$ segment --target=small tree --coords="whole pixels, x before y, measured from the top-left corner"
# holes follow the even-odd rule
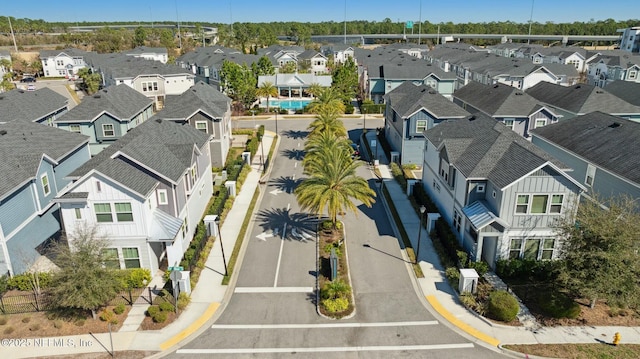
[[[95,320],[97,310],[114,297],[120,289],[120,283],[115,269],[107,268],[104,264],[106,257],[105,251],[108,246],[108,241],[98,234],[96,227],[77,226],[74,232],[68,235],[67,241],[56,242],[53,247],[53,252],[56,259],[55,261],[60,270],[56,272],[53,278],[50,293],[60,307],[73,309],[90,310]]]
[[[640,287],[637,282],[640,275],[640,261],[638,255],[638,233],[640,233],[640,216],[636,200],[627,196],[606,199],[593,195],[591,199],[583,199],[579,206],[576,216],[570,216],[561,221],[556,228],[559,235],[565,238],[562,249],[563,264],[560,268],[559,281],[576,295],[591,299],[592,309],[598,298],[606,299],[610,305],[625,306],[638,306],[640,296]]]

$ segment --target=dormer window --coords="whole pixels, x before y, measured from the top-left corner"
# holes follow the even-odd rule
[[[476,192],[480,193],[484,193],[485,191],[485,185],[483,184],[478,184],[476,187]]]

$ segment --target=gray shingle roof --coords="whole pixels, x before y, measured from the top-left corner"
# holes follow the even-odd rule
[[[640,183],[640,133],[640,123],[628,120],[601,112],[594,112],[533,130],[531,134],[546,139],[580,156],[601,167],[637,183]]]
[[[605,90],[593,85],[584,84],[580,84],[567,87],[545,82],[541,82],[526,90],[528,94],[542,102],[571,112],[577,114],[584,114],[596,111],[600,111],[612,114],[640,114],[640,107],[631,104],[609,93]]]
[[[429,87],[424,85],[416,86],[411,81],[406,81],[392,91],[385,95],[386,102],[391,104],[393,110],[397,112],[402,118],[406,118],[423,108],[439,119],[460,118],[470,115],[469,113]]]
[[[437,67],[420,59],[414,58],[414,60],[408,59],[404,61],[400,61],[393,63],[383,63],[381,72],[383,77],[390,80],[414,80],[423,79],[432,74],[442,80],[455,80],[456,76],[455,73],[450,72],[446,72]]]
[[[123,54],[97,54],[90,57],[86,60],[92,67],[96,68],[105,73],[106,76],[114,79],[127,78],[134,78],[139,76],[152,74],[164,76],[170,75],[187,74],[193,75],[191,72],[176,65],[170,64],[164,64],[158,61],[148,60],[141,58],[134,57]]]
[[[153,104],[153,101],[127,85],[121,84],[122,85],[112,86],[101,90],[92,96],[85,97],[80,104],[69,111],[55,121],[59,123],[71,123],[88,122],[94,120],[103,112],[107,112],[114,116],[121,121],[125,121],[129,120]]]
[[[25,91],[16,89],[0,94],[0,123],[18,120],[32,122],[42,119],[55,112],[67,107],[68,102],[67,98],[46,87],[33,91]]]
[[[608,92],[635,106],[640,106],[640,83],[636,83],[625,81],[614,81],[607,85],[605,89]]]
[[[504,188],[547,162],[551,162],[561,168],[566,168],[565,165],[502,124],[489,117],[482,114],[476,114],[463,119],[452,121],[447,121],[424,132],[426,138],[437,147],[444,145],[451,163],[467,178],[487,179],[500,188]]]
[[[496,117],[508,116],[521,117],[527,117],[539,107],[539,101],[520,90],[503,84],[486,85],[473,81],[454,92],[453,96],[458,99],[472,106],[488,115]]]
[[[21,121],[15,121],[0,125],[0,163],[0,198],[14,190],[15,187],[28,180],[34,178],[43,155],[46,155],[56,161],[60,161],[71,152],[88,142],[88,137],[75,133],[40,124]]]
[[[158,182],[153,175],[146,172],[136,165],[131,160],[140,163],[152,171],[173,181],[177,182],[184,173],[191,165],[194,144],[197,148],[202,148],[208,140],[210,136],[192,127],[158,119],[159,120],[148,120],[131,130],[121,138],[105,149],[71,174],[72,177],[80,177],[93,170],[103,174],[136,192],[146,197],[150,191],[154,189]],[[122,154],[115,155],[118,151]]]
[[[201,111],[207,114],[212,118],[220,119],[224,117],[230,105],[231,99],[210,85],[200,81],[182,94],[177,96],[167,96],[165,106],[162,111],[155,115],[154,118],[175,119],[185,119],[192,115],[197,111]]]

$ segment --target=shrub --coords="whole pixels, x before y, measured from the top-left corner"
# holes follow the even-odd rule
[[[11,326],[9,326],[4,329],[3,333],[8,335],[9,334],[13,333],[15,329]]]
[[[40,328],[40,324],[38,323],[34,323],[30,325],[29,328],[30,331],[38,331]]]
[[[262,138],[264,135],[265,131],[265,127],[264,125],[260,125],[257,131],[257,135],[259,139],[263,139]]]
[[[461,250],[457,250],[456,253],[458,261],[458,266],[461,268],[465,268],[467,264],[468,259],[468,255],[465,251]]]
[[[496,320],[507,322],[514,320],[519,310],[519,305],[515,297],[506,291],[502,290],[490,292],[488,305],[487,307],[489,316]]]
[[[16,275],[12,277],[7,280],[7,289],[16,289],[22,291],[28,291],[33,289],[32,278],[33,274],[29,273],[23,273],[25,274]],[[44,288],[48,286],[51,280],[51,274],[44,272],[38,272],[38,280],[40,288]]]
[[[489,271],[489,264],[483,261],[478,262],[472,261],[468,263],[468,268],[470,268],[475,269],[479,276],[482,277]]]
[[[321,297],[325,299],[346,298],[351,292],[351,287],[346,283],[340,279],[336,279],[336,280],[325,283],[321,290]]]
[[[190,297],[187,293],[183,292],[181,292],[178,297],[178,301],[177,305],[179,310],[183,310],[187,307],[190,302],[191,298]]]
[[[76,326],[81,327],[85,325],[85,319],[77,319],[74,323]]]
[[[538,304],[545,315],[555,318],[566,318],[575,319],[580,315],[581,309],[578,303],[575,302],[565,294],[560,292],[549,292],[539,296]]]
[[[332,242],[334,243],[326,244],[323,249],[325,253],[330,254],[332,249],[336,248],[335,249],[335,252],[338,257],[339,257],[342,255],[341,251],[341,247],[339,242]]]
[[[459,271],[457,267],[447,267],[445,271],[445,275],[451,286],[457,290],[459,281],[460,275]]]
[[[6,325],[8,321],[7,317],[3,315],[4,316],[0,316],[0,325]]]
[[[538,281],[551,282],[555,280],[557,276],[557,269],[561,262],[559,261],[541,261],[521,259],[513,259],[511,260],[498,260],[496,263],[496,274],[502,278],[506,279],[527,280],[534,280]]]
[[[132,269],[126,269],[119,271],[118,275],[119,275],[123,288],[127,289],[136,288],[143,288],[145,285],[145,279],[147,283],[151,281],[151,274],[149,269],[141,268],[136,268]]]
[[[23,317],[21,321],[23,322],[21,323],[25,323],[25,324],[30,322],[31,318],[30,316],[27,316]]]
[[[459,298],[462,304],[469,309],[474,311],[482,315],[484,315],[484,310],[481,304],[478,303],[474,294],[467,292],[461,294]]]
[[[168,316],[167,312],[162,311],[160,311],[155,314],[155,315],[152,316],[152,320],[157,323],[162,323],[166,321],[168,317]]]
[[[116,305],[113,310],[115,314],[119,315],[125,312],[125,305],[123,303],[119,303],[121,304]]]
[[[107,322],[111,322],[111,324],[116,318],[114,312],[108,309],[106,309],[101,312],[100,317],[99,315],[100,320]]]
[[[417,202],[418,206],[423,205],[426,207],[426,213],[438,213],[438,209],[434,202],[431,199],[424,189],[423,185],[418,185],[413,187],[413,195]]]
[[[335,313],[341,312],[347,310],[349,306],[349,302],[348,299],[344,298],[335,298],[333,299],[326,299],[322,301],[322,303],[324,307],[328,312]]]
[[[8,285],[8,280],[7,276],[3,275],[4,276],[0,276],[0,296],[9,290]]]
[[[160,303],[159,307],[160,311],[171,312],[175,310],[175,309],[174,305],[169,302],[165,301],[161,303]]]
[[[353,114],[355,109],[354,110],[354,106],[350,103],[345,106],[345,114]]]
[[[150,305],[147,310],[147,314],[151,317],[152,317],[160,311],[160,309],[158,305]]]
[[[63,321],[58,319],[59,320],[54,320],[53,323],[54,328],[59,329],[61,329],[63,327],[64,323]]]

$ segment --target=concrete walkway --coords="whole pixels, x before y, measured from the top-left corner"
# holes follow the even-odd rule
[[[216,241],[206,263],[206,268],[202,273],[198,284],[192,293],[191,302],[176,321],[161,330],[153,331],[130,331],[134,326],[138,327],[141,320],[139,316],[125,322],[127,328],[111,334],[103,333],[39,339],[37,343],[31,340],[28,345],[16,346],[0,345],[0,358],[13,358],[51,357],[57,355],[79,355],[86,353],[104,353],[131,350],[158,352],[174,349],[185,339],[206,329],[221,306],[228,301],[227,286],[222,285],[224,270],[220,242],[225,248],[226,260],[230,258],[250,203],[261,177],[260,147],[251,164],[252,169],[221,228],[222,241]],[[478,339],[491,345],[512,344],[561,343],[596,343],[600,341],[611,342],[614,333],[619,332],[623,343],[640,343],[640,327],[544,327],[537,330],[495,324],[469,311],[461,305],[455,292],[447,282],[444,272],[426,230],[422,230],[422,237],[419,258],[424,277],[416,279],[420,291],[432,308],[439,320],[450,323]],[[384,152],[379,150],[380,164],[379,169],[391,198],[398,211],[403,214],[402,223],[407,233],[418,233],[419,218],[402,189],[392,178]],[[264,138],[264,150],[268,152],[275,137],[274,133],[266,132]],[[374,139],[375,132],[368,131],[369,140]],[[383,202],[388,209],[388,203]],[[413,242],[418,238],[412,237]]]

